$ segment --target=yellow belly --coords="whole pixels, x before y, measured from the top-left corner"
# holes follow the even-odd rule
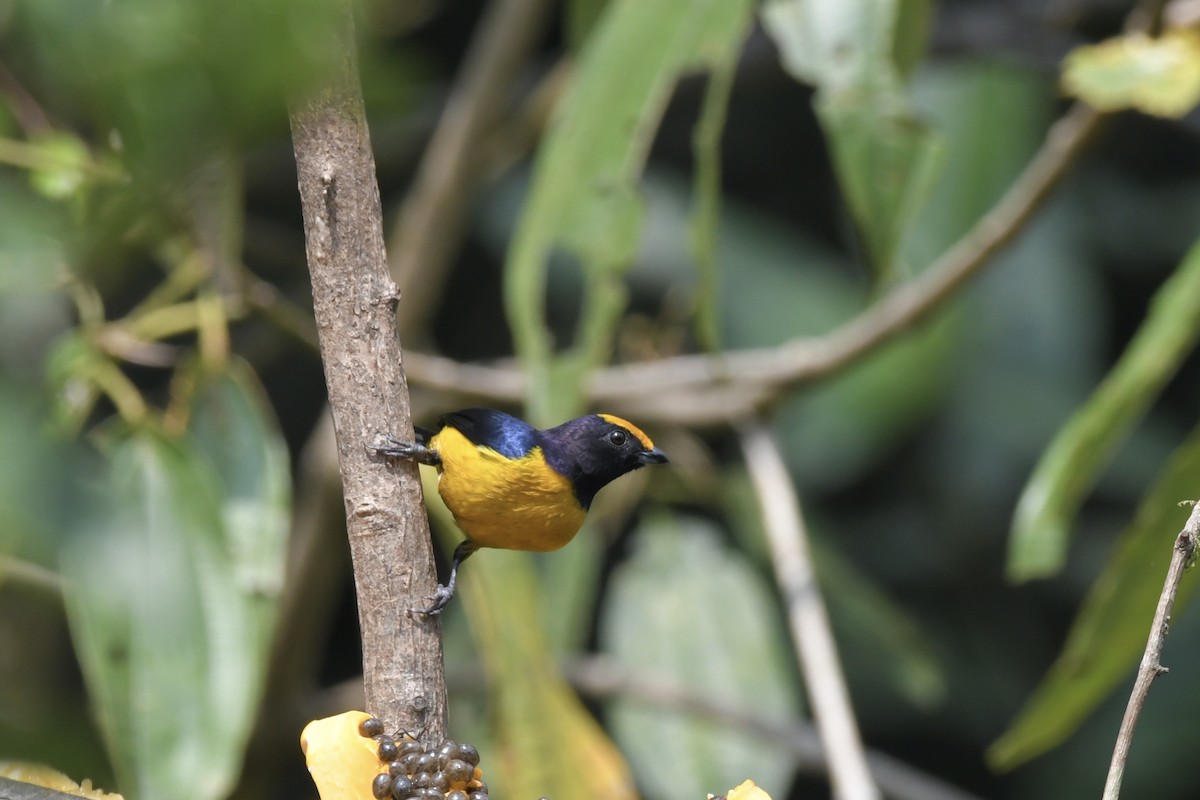
[[[519,460],[511,460],[488,448],[475,445],[456,429],[448,427],[438,432],[429,444],[440,455],[439,493],[454,516],[457,524],[471,540],[483,547],[535,551],[549,551],[559,549],[569,542],[582,526],[586,512],[578,503],[569,480],[548,467],[539,447]]]

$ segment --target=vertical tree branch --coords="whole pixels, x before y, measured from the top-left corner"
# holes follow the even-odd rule
[[[1185,570],[1194,560],[1200,535],[1200,503],[1195,503],[1184,527],[1175,539],[1172,558],[1151,626],[1147,644],[1119,731],[1102,796],[1104,800],[1114,800],[1118,798],[1133,734],[1152,683],[1156,677],[1169,671],[1161,663],[1161,655],[1168,630],[1171,611]]]
[[[756,422],[741,431],[741,443],[753,485],[760,504],[777,579],[783,596],[795,646],[818,731],[828,762],[834,797],[838,800],[879,800],[881,794],[870,772],[842,673],[835,643],[812,564],[805,526],[791,478],[776,444],[763,424]]]
[[[340,29],[333,32],[335,49],[326,84],[290,110],[317,326],[336,437],[361,625],[366,707],[390,726],[423,731],[436,740],[445,735],[446,705],[439,622],[434,618],[410,614],[436,586],[436,574],[420,482],[415,464],[391,465],[369,454],[366,446],[380,432],[412,437],[408,392],[396,330],[397,290],[387,271],[380,202],[358,76],[350,1],[343,0]]]

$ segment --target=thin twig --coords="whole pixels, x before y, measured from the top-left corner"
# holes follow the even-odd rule
[[[477,31],[398,218],[391,237],[392,272],[405,299],[400,325],[402,337],[424,330],[444,283],[446,269],[461,241],[477,165],[476,156],[485,135],[494,128],[508,103],[514,78],[539,35],[550,4],[545,0],[498,0],[490,4],[477,25]]]
[[[763,517],[764,526],[777,578],[783,597],[795,647],[819,734],[827,755],[834,796],[839,800],[875,800],[881,796],[869,770],[820,589],[812,565],[805,526],[792,480],[777,445],[765,427],[756,421],[741,431],[741,444]]]
[[[926,318],[1015,238],[1099,130],[1103,116],[1079,103],[1052,126],[1042,147],[1001,199],[947,252],[915,278],[895,288],[857,316],[824,335],[794,339],[779,346],[715,354],[688,355],[597,370],[589,377],[590,400],[597,405],[634,414],[643,421],[697,425],[728,423],[748,415],[792,388],[844,369]],[[412,381],[435,388],[507,402],[521,401],[526,391],[526,375],[509,367],[462,365],[435,356],[408,353]]]
[[[1171,612],[1184,573],[1194,560],[1200,538],[1200,503],[1193,503],[1192,511],[1183,529],[1175,539],[1172,558],[1151,626],[1148,640],[1129,701],[1118,734],[1103,793],[1104,800],[1114,800],[1118,798],[1133,735],[1152,683],[1158,676],[1169,672],[1161,663],[1161,655],[1168,630]]]

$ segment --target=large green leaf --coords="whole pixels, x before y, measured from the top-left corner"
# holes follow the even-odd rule
[[[719,349],[719,308],[717,287],[720,277],[718,249],[718,233],[721,221],[721,173],[720,144],[737,65],[736,60],[730,59],[714,68],[707,87],[700,117],[693,138],[693,148],[695,160],[694,193],[695,197],[690,229],[690,246],[697,268],[698,283],[695,305],[695,333],[700,346],[711,351]]]
[[[892,271],[903,233],[926,197],[937,161],[938,140],[912,112],[904,95],[897,52],[909,67],[923,37],[919,23],[925,15],[901,11],[902,0],[772,0],[763,7],[763,23],[780,49],[785,67],[798,79],[817,87],[816,111],[830,145],[834,165],[850,211],[862,235],[877,272],[885,276]],[[907,37],[898,43],[897,34]]]
[[[1058,100],[1040,71],[1009,63],[962,59],[947,63],[935,62],[924,66],[914,77],[911,86],[912,103],[923,119],[927,119],[943,141],[941,168],[931,189],[930,196],[909,227],[903,243],[902,256],[906,264],[915,267],[932,263],[960,238],[993,205],[1023,169],[1042,141]]]
[[[1054,575],[1064,563],[1070,529],[1081,503],[1119,445],[1131,431],[1186,356],[1192,351],[1200,331],[1200,245],[1196,245],[1156,294],[1144,322],[1114,368],[1083,407],[1070,419],[1047,449],[1026,486],[1017,505],[1010,542],[1008,572],[1015,581]]]
[[[6,379],[0,377],[0,440],[5,441],[8,452],[21,455],[0,460],[0,516],[5,522],[0,528],[0,555],[20,555],[37,563],[50,563],[55,543],[53,532],[61,523],[62,510],[63,487],[70,475],[71,452],[54,441],[47,442],[43,428],[45,409],[39,403],[41,398]],[[0,586],[6,579],[0,573]]]
[[[998,769],[1012,768],[1063,742],[1135,667],[1145,644],[1175,540],[1190,511],[1179,506],[1181,500],[1196,499],[1200,489],[1200,428],[1196,429],[1175,453],[1145,497],[1131,525],[1124,531],[1111,559],[1089,593],[1074,622],[1062,652],[1024,708],[1006,732],[989,750],[988,759]],[[1199,584],[1192,575],[1183,581],[1175,606],[1177,615],[1195,594]]]
[[[621,277],[633,258],[642,224],[643,204],[637,190],[638,178],[675,81],[685,71],[724,64],[735,58],[748,26],[752,5],[748,0],[614,0],[606,8],[581,55],[574,82],[538,154],[532,189],[509,255],[505,291],[506,308],[519,354],[526,362],[534,381],[529,414],[539,424],[573,415],[581,405],[582,382],[588,368],[608,358],[613,328],[624,308],[625,295]],[[556,252],[572,257],[582,269],[584,288],[583,308],[571,349],[556,358],[545,320],[545,289],[550,258]]]
[[[68,611],[80,660],[123,792],[132,798],[150,798],[172,794],[201,799],[220,795],[208,780],[231,772],[233,761],[214,736],[220,726],[215,718],[225,711],[211,704],[206,689],[211,668],[202,574],[216,572],[222,532],[218,491],[211,471],[185,450],[150,432],[139,432],[115,442],[95,505],[84,518],[85,529],[63,551],[63,573],[69,582]]]
[[[262,109],[311,83],[334,55],[334,48],[313,46],[324,38],[337,7],[319,0],[217,0],[199,3],[188,0],[164,0],[152,3],[123,0],[86,6],[66,0],[47,0],[24,7],[19,28],[24,47],[39,58],[46,89],[68,102],[76,102],[90,124],[121,131],[120,151],[137,180],[187,175],[232,133],[245,136],[278,123]],[[153,192],[142,191],[141,202],[148,205],[158,202]]]
[[[602,15],[609,0],[566,0],[564,14],[564,32],[567,43],[572,51],[578,51],[587,40]]]
[[[649,680],[660,680],[696,695],[731,704],[767,719],[785,721],[798,714],[799,704],[795,684],[789,669],[785,634],[766,580],[735,553],[722,545],[714,526],[699,519],[662,516],[639,527],[633,556],[612,576],[611,599],[601,618],[602,648],[630,673]],[[612,728],[648,797],[702,797],[735,785],[750,776],[774,797],[784,796],[795,765],[788,751],[777,743],[730,736],[718,723],[671,711],[647,708],[635,700],[615,700],[610,704]]]
[[[222,495],[220,509],[224,527],[224,552],[235,588],[234,602],[223,613],[229,622],[221,664],[236,670],[231,680],[217,687],[226,710],[229,735],[240,741],[248,731],[255,714],[274,624],[277,600],[282,591],[291,511],[291,481],[289,456],[266,397],[252,370],[241,361],[230,362],[228,372],[202,386],[195,396],[188,431],[197,454],[204,456],[216,473]]]
[[[210,800],[224,796],[239,772],[245,742],[258,702],[277,594],[281,586],[287,516],[287,464],[280,441],[246,375],[234,373],[200,392],[193,414],[193,436],[176,443],[148,429],[122,435],[110,443],[106,472],[79,530],[62,554],[63,572],[69,583],[68,615],[87,682],[124,793],[131,798],[177,797]]]

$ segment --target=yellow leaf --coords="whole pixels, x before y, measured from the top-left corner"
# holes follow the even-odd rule
[[[0,761],[0,777],[31,784],[52,790],[93,800],[124,800],[120,794],[108,793],[92,788],[90,780],[85,779],[80,785],[62,773],[47,766],[18,762]]]
[[[1080,47],[1071,52],[1065,60],[1062,81],[1064,91],[1081,99],[1100,111],[1114,111],[1132,108],[1160,117],[1177,118],[1186,114],[1200,102],[1200,34],[1190,29],[1173,29],[1154,39],[1138,32],[1108,40],[1096,45]]]
[[[371,789],[372,781],[381,768],[376,749],[377,742],[358,733],[360,723],[371,715],[361,711],[349,711],[335,716],[310,722],[302,731],[300,742],[311,775],[322,800],[374,800]]]

